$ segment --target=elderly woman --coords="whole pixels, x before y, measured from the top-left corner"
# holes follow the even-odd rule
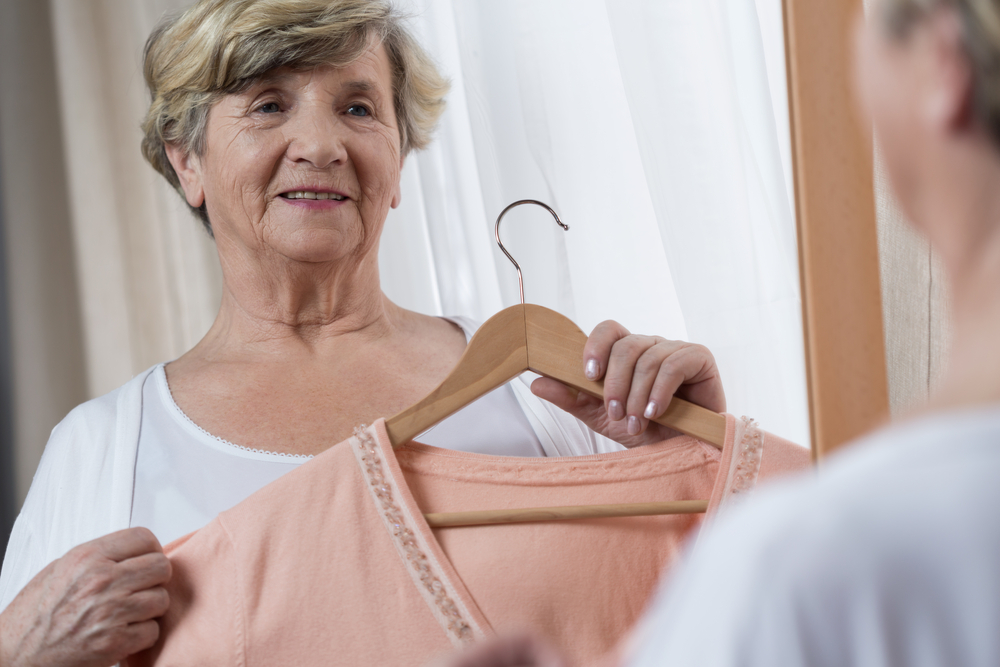
[[[447,85],[388,4],[379,0],[203,0],[155,30],[145,52],[145,76],[153,99],[144,126],[143,152],[152,165],[176,187],[215,239],[225,282],[218,319],[201,342],[179,359],[144,372],[118,390],[78,407],[55,429],[11,539],[0,586],[0,664],[108,665],[152,644],[168,601],[162,585],[171,573],[159,545],[200,527],[280,475],[349,436],[356,425],[394,414],[428,394],[455,366],[476,326],[461,318],[441,319],[405,310],[388,300],[379,287],[378,246],[388,211],[400,203],[400,172],[407,154],[426,145],[443,107]],[[580,363],[591,378],[604,378],[608,398],[603,404],[550,380],[504,386],[420,437],[425,443],[501,455],[586,454],[661,440],[670,433],[648,420],[662,413],[679,387],[686,397],[719,412],[726,406],[715,363],[705,348],[630,333],[608,321],[594,329]]]
[[[1000,664],[1000,521],[1000,285],[1000,0],[872,0],[869,25],[858,20],[857,84],[877,132],[893,188],[908,217],[942,258],[950,280],[954,334],[947,370],[930,404],[920,414],[869,436],[822,467],[819,477],[763,492],[704,533],[688,562],[642,624],[629,667],[700,666],[790,667],[836,665],[985,667]],[[568,667],[565,660],[538,639],[522,636],[479,648],[450,662],[448,667]]]

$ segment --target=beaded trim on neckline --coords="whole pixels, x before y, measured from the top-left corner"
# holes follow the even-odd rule
[[[759,474],[764,448],[764,437],[754,419],[744,416],[738,421],[737,439],[722,501],[724,502],[735,497],[744,496],[755,488]],[[742,429],[742,436],[738,433]]]
[[[474,629],[466,619],[455,600],[458,596],[441,573],[438,565],[420,544],[418,532],[412,524],[412,519],[394,497],[392,480],[386,477],[379,446],[366,424],[356,428],[350,442],[377,510],[389,532],[405,568],[426,603],[454,646],[461,648],[471,643],[475,637]]]

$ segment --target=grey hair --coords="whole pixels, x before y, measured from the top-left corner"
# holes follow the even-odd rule
[[[1000,148],[1000,0],[882,0],[876,3],[876,10],[883,25],[892,36],[899,39],[905,39],[913,25],[937,9],[950,8],[957,12],[962,24],[962,43],[972,65],[972,102],[975,115],[989,131],[996,145]]]
[[[202,0],[181,14],[166,17],[151,33],[144,50],[144,77],[152,99],[143,124],[142,152],[147,161],[183,196],[178,177],[167,157],[166,145],[176,145],[197,156],[204,153],[209,110],[222,96],[244,90],[273,69],[284,66],[306,69],[321,65],[346,66],[362,55],[375,43],[383,45],[389,57],[393,79],[393,99],[403,155],[426,146],[443,111],[449,84],[404,24],[404,17],[386,0]],[[211,226],[205,205],[192,209],[211,235]]]

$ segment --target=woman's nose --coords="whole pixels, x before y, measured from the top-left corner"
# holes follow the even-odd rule
[[[313,167],[322,169],[347,158],[343,134],[344,128],[332,110],[304,109],[296,114],[286,126],[286,130],[289,134],[289,142],[286,154],[289,159],[295,162],[307,162]]]

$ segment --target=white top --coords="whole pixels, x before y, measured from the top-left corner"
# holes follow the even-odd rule
[[[0,612],[4,609],[29,580],[49,563],[79,544],[132,525],[133,500],[141,504],[147,491],[136,479],[140,434],[154,429],[143,409],[146,380],[157,367],[153,367],[112,392],[78,406],[53,429],[25,502],[12,530],[0,577]],[[594,433],[580,421],[530,392],[531,374],[525,374],[508,385],[546,456],[588,455],[622,450],[621,445]],[[198,474],[199,461],[189,466],[177,466],[178,475]],[[458,320],[469,334],[475,328],[466,320]],[[492,430],[497,427],[476,424],[475,431]],[[443,435],[432,433],[431,441]]]
[[[234,506],[264,486],[309,460],[310,456],[284,454],[247,448],[212,435],[194,423],[173,401],[163,364],[154,367],[143,385],[142,417],[143,427],[140,432],[135,473],[135,486],[143,492],[133,495],[131,525],[149,528],[162,544],[166,544],[207,524],[221,512]],[[423,443],[449,449],[504,456],[536,457],[546,455],[509,383],[491,392],[417,437]],[[456,322],[470,335],[464,322]]]
[[[701,666],[929,666],[968,667],[1000,664],[1000,406],[925,417],[882,430],[824,462],[817,478],[804,477],[762,490],[747,503],[729,510],[699,538],[684,566],[676,571],[636,633],[630,667]]]

